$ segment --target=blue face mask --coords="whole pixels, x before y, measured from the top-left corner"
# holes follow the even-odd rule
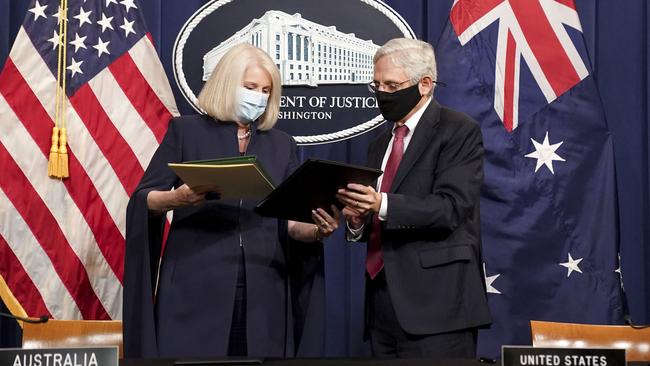
[[[268,95],[241,87],[239,89],[239,110],[238,117],[240,118],[239,122],[245,124],[251,123],[259,118],[264,112],[266,108],[268,99]]]

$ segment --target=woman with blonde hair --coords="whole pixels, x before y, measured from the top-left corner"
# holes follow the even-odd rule
[[[274,182],[282,182],[298,165],[295,141],[287,134],[273,128],[277,120],[281,91],[280,75],[276,66],[266,53],[248,44],[239,44],[225,53],[199,95],[198,102],[205,115],[192,115],[172,119],[167,132],[129,203],[127,211],[126,253],[124,291],[124,341],[126,357],[191,357],[226,356],[290,357],[294,355],[296,342],[292,312],[297,306],[291,295],[295,282],[289,273],[297,264],[310,262],[309,255],[320,255],[320,246],[306,243],[319,242],[337,229],[340,213],[334,207],[334,218],[321,209],[314,210],[313,219],[316,224],[277,220],[260,216],[252,211],[257,201],[244,199],[206,199],[206,190],[189,188],[167,167],[167,163],[255,154]],[[163,226],[167,211],[174,212],[158,276],[156,272],[163,233]],[[291,245],[287,236],[294,241],[306,242],[301,246]],[[152,301],[157,283],[154,306]]]

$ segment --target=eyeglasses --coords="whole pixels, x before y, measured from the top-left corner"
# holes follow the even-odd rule
[[[399,90],[400,86],[406,83],[411,81],[411,79],[407,79],[407,80],[400,82],[391,82],[385,83],[377,82],[373,81],[367,84],[370,92],[375,93],[381,89],[383,85],[383,87],[384,91],[389,92],[391,93],[396,91]]]
[[[383,86],[385,91],[391,93],[395,92],[400,89],[400,86],[405,83],[411,81],[411,79],[409,79],[398,83],[396,82],[380,83],[373,81],[367,84],[368,88],[370,92],[375,93]],[[445,87],[447,84],[443,82],[437,81],[432,81],[432,83],[440,86]]]

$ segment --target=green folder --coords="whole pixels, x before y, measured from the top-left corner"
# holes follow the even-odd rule
[[[255,156],[251,155],[206,160],[190,161],[179,163],[168,163],[169,167],[180,177],[182,181],[192,188],[203,186],[215,186],[222,199],[250,198],[259,199],[266,197],[275,187],[271,179]]]

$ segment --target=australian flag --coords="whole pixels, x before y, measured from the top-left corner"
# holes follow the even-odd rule
[[[436,96],[441,103],[469,114],[481,125],[485,148],[485,179],[481,197],[481,210],[486,288],[494,321],[492,327],[480,334],[478,355],[497,358],[501,345],[531,344],[529,320],[608,324],[620,322],[623,317],[623,303],[618,256],[617,204],[612,143],[592,73],[574,0],[456,0],[452,7],[448,24],[437,46],[438,80],[446,83],[447,87],[438,88]]]

